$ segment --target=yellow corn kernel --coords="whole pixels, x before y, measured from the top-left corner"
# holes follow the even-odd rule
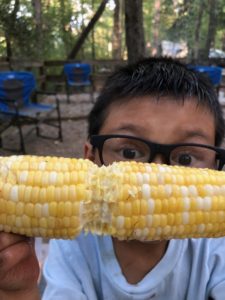
[[[142,241],[174,238],[201,237],[214,237],[225,236],[225,172],[205,169],[199,169],[143,163],[129,162],[116,162],[109,166],[98,167],[89,160],[52,157],[18,156],[0,157],[0,230],[34,236],[62,238],[73,238],[83,230],[99,234],[110,234],[121,239],[138,239]]]
[[[126,217],[130,217],[132,214],[132,204],[129,202],[128,202],[124,204],[124,216]]]
[[[135,200],[132,201],[132,214],[135,216],[139,216],[140,214],[140,201],[135,199]]]
[[[24,208],[24,212],[27,216],[32,217],[34,216],[34,204],[32,203],[26,203]]]

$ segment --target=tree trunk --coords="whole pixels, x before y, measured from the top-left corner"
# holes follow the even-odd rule
[[[122,41],[121,32],[121,0],[114,0],[115,2],[114,17],[113,32],[112,45],[112,49],[113,59],[121,59],[121,50],[122,52],[121,45],[121,39]]]
[[[225,31],[222,37],[222,50],[225,51]]]
[[[159,52],[160,45],[159,41],[159,37],[160,19],[160,12],[161,0],[155,0],[154,7],[154,12],[153,29],[153,40],[152,51],[152,55],[154,55],[159,54],[160,50]]]
[[[96,53],[95,48],[95,29],[93,28],[91,32],[91,42],[92,40],[91,44],[92,58],[94,61],[96,56],[95,51]],[[94,0],[92,0],[92,9],[94,12]]]
[[[85,40],[90,32],[94,27],[96,23],[99,19],[104,11],[106,5],[108,1],[109,0],[102,0],[102,1],[98,9],[95,14],[90,21],[87,26],[82,32],[80,36],[74,46],[67,58],[68,59],[74,59],[78,53],[82,46]]]
[[[69,33],[67,32],[66,28],[67,24],[67,20],[65,20],[65,13],[66,9],[65,4],[65,0],[61,0],[59,1],[60,7],[60,23],[62,35],[61,34],[62,38],[64,47],[65,55],[67,55],[70,49],[68,48],[70,48],[68,44],[68,37],[67,37]]]
[[[11,41],[9,36],[5,31],[6,50],[6,59],[9,63],[12,57],[12,52]]]
[[[10,24],[9,28],[5,30],[6,48],[6,60],[10,62],[13,55],[11,41],[11,32],[13,32],[15,27],[17,13],[19,9],[20,3],[20,1],[19,0],[15,0],[14,7],[10,15]]]
[[[126,43],[127,47],[128,59],[129,63],[132,63],[145,56],[145,43],[144,39],[143,16],[143,11],[142,9],[143,5],[142,0],[125,0],[125,17],[126,39]]]
[[[214,46],[216,30],[216,1],[214,0],[208,0],[209,4],[209,17],[208,32],[205,45],[204,50],[202,54],[202,59],[203,57],[204,62],[206,62],[210,59],[208,57],[210,48]]]
[[[197,62],[199,58],[199,51],[200,35],[202,20],[204,9],[204,0],[200,0],[199,4],[197,17],[196,22],[195,29],[196,27],[194,38],[194,45],[193,49],[194,53],[193,54],[194,62]]]
[[[42,47],[43,49],[42,31],[42,4],[41,0],[32,0],[32,4],[34,9],[34,15],[36,36],[36,41],[37,49],[38,49],[37,53],[41,53]]]

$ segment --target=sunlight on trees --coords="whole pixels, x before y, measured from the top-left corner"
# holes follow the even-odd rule
[[[88,25],[92,20],[103,0],[1,0],[0,5],[0,56],[8,58],[44,60],[59,59],[66,59],[73,49]],[[183,0],[139,0],[140,6],[143,2],[143,13],[144,47],[143,53],[147,55],[160,55],[162,51],[162,41],[168,41],[176,45],[186,45],[188,50],[187,58],[193,61],[203,58],[207,60],[210,48],[225,50],[225,19],[224,0],[195,0],[191,1]],[[99,18],[85,37],[75,58],[80,59],[126,59],[128,54],[126,37],[130,31],[129,42],[137,25],[135,21],[125,24],[125,0],[105,0],[105,7]],[[134,47],[142,42],[138,39],[136,45],[132,42]]]

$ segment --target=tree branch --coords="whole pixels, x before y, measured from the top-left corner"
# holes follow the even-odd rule
[[[74,59],[78,53],[82,46],[89,33],[90,33],[94,26],[97,21],[98,21],[102,14],[108,1],[109,0],[102,0],[102,1],[98,9],[95,14],[90,21],[87,26],[82,32],[76,43],[71,51],[68,56],[67,59]]]

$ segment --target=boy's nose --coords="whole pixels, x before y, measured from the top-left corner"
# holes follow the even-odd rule
[[[164,155],[160,154],[156,154],[153,160],[152,161],[153,163],[162,164],[168,164],[169,163]]]

